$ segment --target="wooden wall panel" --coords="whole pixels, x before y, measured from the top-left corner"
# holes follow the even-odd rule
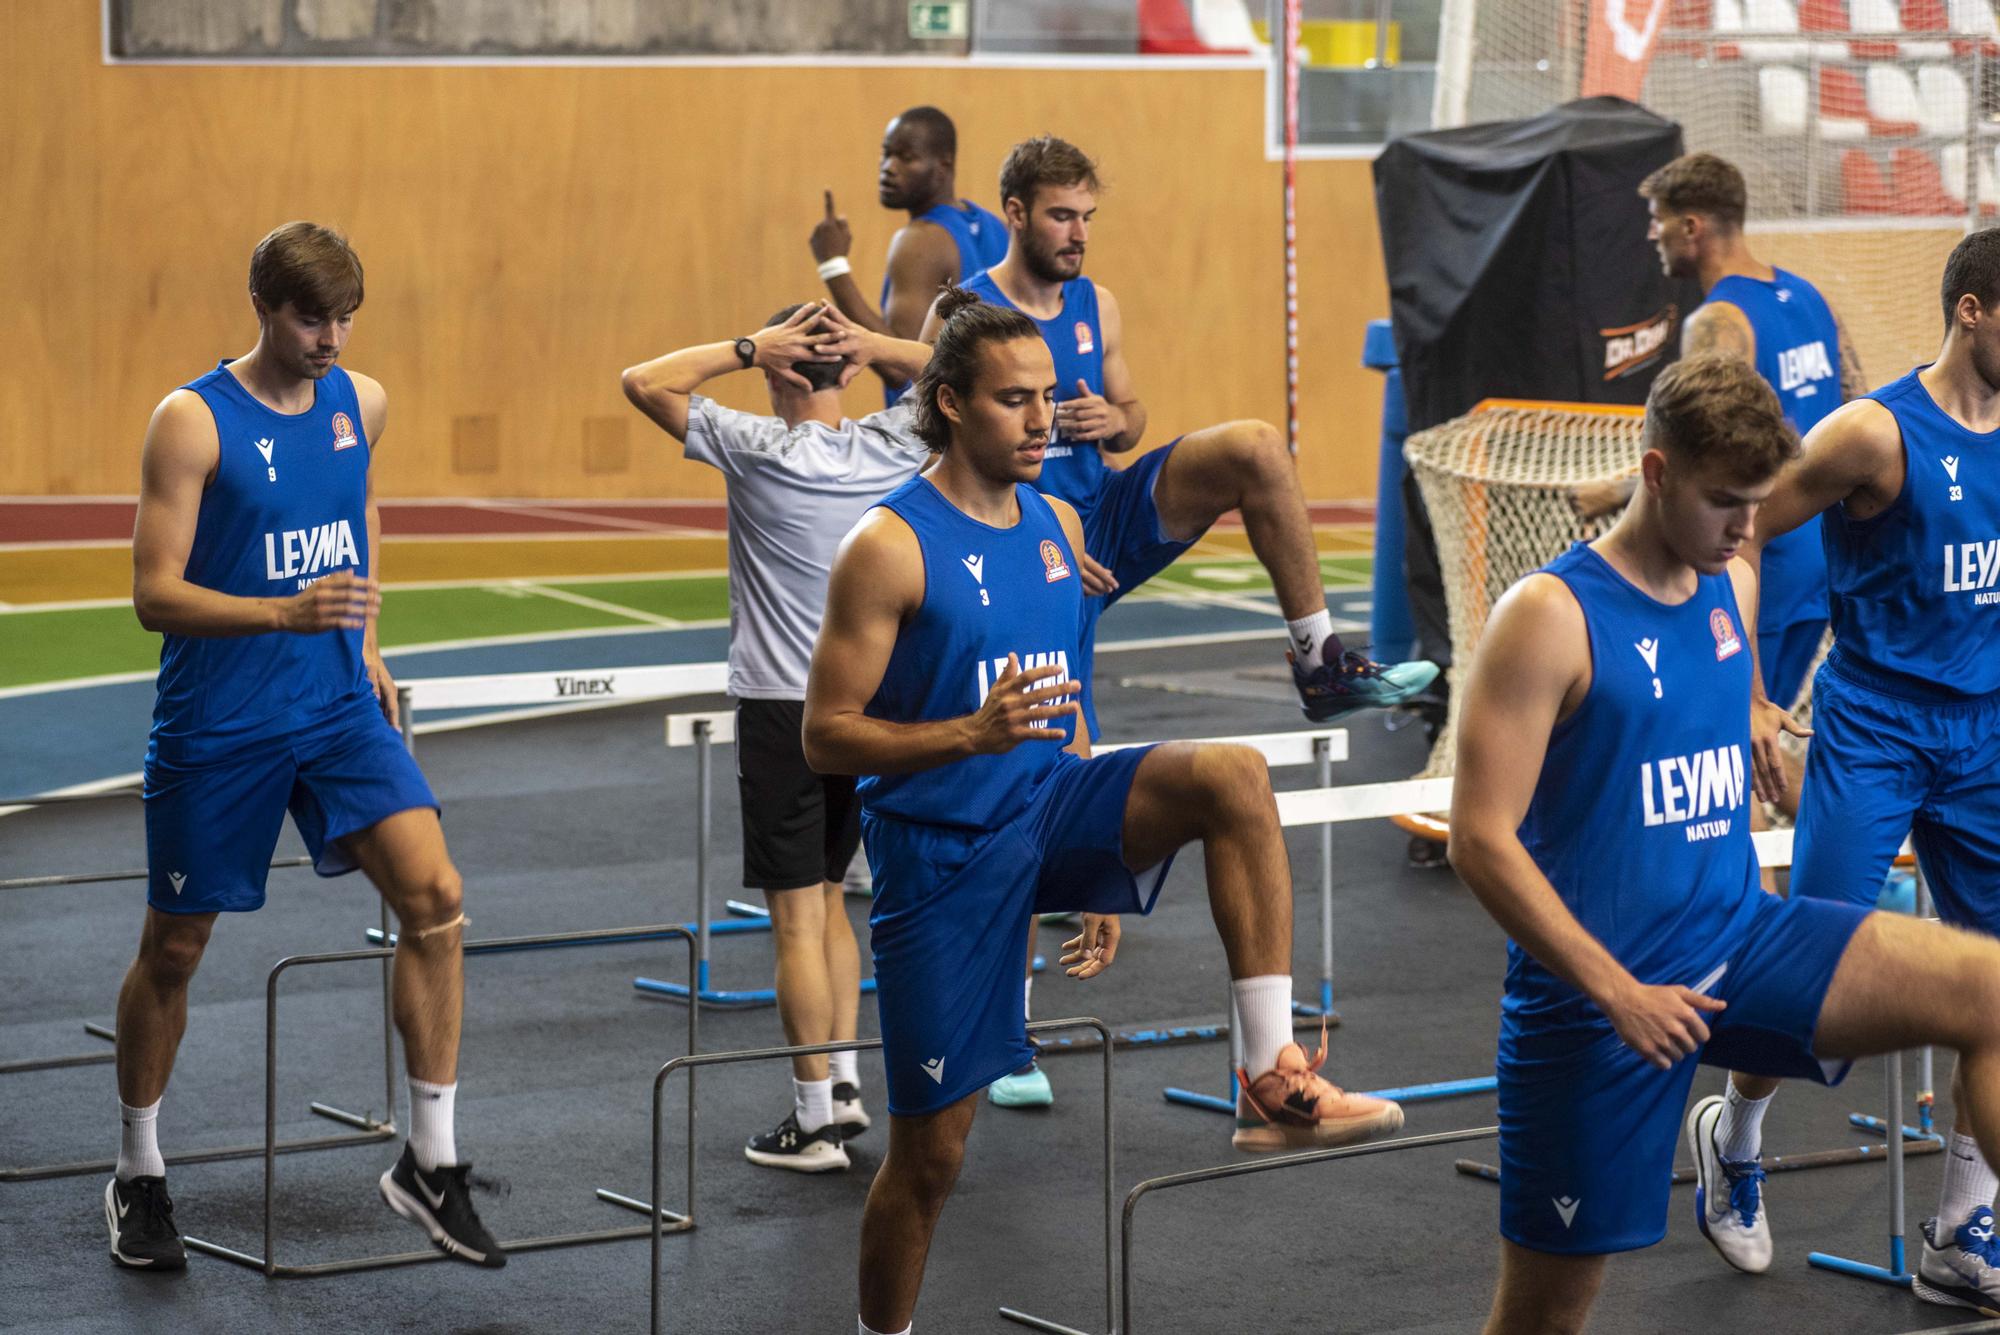
[[[1048,129],[1098,155],[1108,182],[1086,270],[1116,292],[1125,310],[1129,356],[1158,438],[1234,416],[1283,417],[1279,177],[1261,153],[1263,76],[1255,71],[1059,71],[980,68],[104,67],[95,7],[66,0],[22,0],[0,54],[0,165],[16,205],[0,214],[0,260],[13,288],[0,312],[0,493],[131,493],[145,420],[162,395],[255,339],[243,278],[251,245],[272,224],[301,215],[344,227],[367,265],[369,289],[347,360],[385,383],[392,403],[380,485],[385,495],[719,496],[719,478],[677,458],[673,443],[633,415],[629,469],[588,470],[601,419],[629,414],[616,385],[621,367],[684,343],[743,333],[779,306],[820,292],[805,241],[825,187],[834,189],[855,230],[857,270],[872,290],[895,218],[873,204],[874,147],[890,114],[929,100],[950,108],[961,124],[960,190],[993,205],[998,160],[1012,141]],[[1309,162],[1301,168],[1305,481],[1310,495],[1333,497],[1372,493],[1380,377],[1358,368],[1362,321],[1387,312],[1366,162]],[[491,418],[492,472],[454,472],[454,423]],[[763,407],[758,381],[742,375],[717,382],[716,397],[737,407]],[[872,380],[850,390],[851,412],[880,404]]]

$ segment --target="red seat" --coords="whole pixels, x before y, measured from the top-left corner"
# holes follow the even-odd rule
[[[1915,122],[1878,120],[1870,114],[1866,92],[1860,80],[1850,70],[1823,65],[1820,72],[1818,115],[1823,119],[1852,121],[1861,123],[1870,137],[1909,137],[1918,134],[1921,127]]]
[[[1939,164],[1929,151],[1912,146],[1904,146],[1894,150],[1890,172],[1891,211],[1901,214],[1925,216],[1943,216],[1963,214],[1963,202],[1953,200],[1946,189]]]
[[[1801,0],[1797,12],[1799,27],[1803,32],[1846,33],[1851,30],[1845,0]]]
[[[1893,205],[1888,183],[1881,169],[1872,156],[1864,150],[1850,149],[1843,153],[1841,160],[1841,172],[1843,191],[1843,212],[1849,214],[1880,214],[1892,211]]]
[[[1139,50],[1141,54],[1184,55],[1210,54],[1211,50],[1200,39],[1183,0],[1139,0],[1137,11],[1139,34]]]
[[[1663,26],[1668,31],[1707,34],[1715,27],[1713,0],[1670,0]],[[1708,53],[1707,44],[1700,39],[1686,37],[1670,38],[1662,37],[1655,47],[1655,55],[1678,55],[1699,57]],[[1726,55],[1718,48],[1715,55],[1721,59],[1734,58],[1733,48],[1728,48],[1732,54]]]

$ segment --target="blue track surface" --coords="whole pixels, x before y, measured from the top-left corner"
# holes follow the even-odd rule
[[[136,772],[142,767],[154,695],[154,682],[142,680],[0,698],[0,797],[51,791]],[[727,656],[727,629],[714,627],[388,654],[389,666],[398,678],[627,667],[721,660]],[[1272,628],[1275,618],[1235,607],[1141,599],[1118,604],[1103,620],[1099,647],[1140,639]],[[1333,598],[1336,618],[1343,616],[1340,604],[1366,594]],[[427,721],[447,719],[458,710],[424,716]]]

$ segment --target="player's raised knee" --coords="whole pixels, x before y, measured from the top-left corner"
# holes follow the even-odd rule
[[[157,982],[173,985],[184,985],[195,973],[204,952],[209,933],[205,924],[189,921],[172,920],[148,934],[141,956],[144,966]]]
[[[1216,812],[1235,817],[1249,811],[1261,811],[1274,805],[1268,769],[1262,753],[1252,747],[1232,744],[1212,744],[1195,747],[1192,767],[1200,798],[1210,803]]]

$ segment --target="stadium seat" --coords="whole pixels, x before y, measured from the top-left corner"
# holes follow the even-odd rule
[[[1820,71],[1818,109],[1821,138],[1832,140],[1847,140],[1867,137],[1870,131],[1867,97],[1861,83],[1850,70],[1822,67]]]
[[[1939,150],[1940,174],[1943,188],[1952,206],[1950,211],[1955,215],[1963,215],[1967,206],[1968,149],[1964,143],[1946,144]],[[2000,214],[2000,193],[1996,193],[1995,165],[1982,157],[1980,166],[1981,216],[1990,218]]]
[[[1881,214],[1889,211],[1889,193],[1888,184],[1879,166],[1869,153],[1861,149],[1848,149],[1841,156],[1841,173],[1843,193],[1843,214]]]
[[[1942,33],[1952,27],[1945,0],[1901,0],[1901,27],[1905,33]],[[1913,59],[1934,60],[1947,59],[1951,53],[1951,43],[1947,41],[1907,41],[1902,44],[1903,54]]]
[[[1894,34],[1901,31],[1901,23],[1893,0],[1852,0],[1849,10],[1852,31],[1858,34]],[[1899,53],[1896,41],[1884,38],[1875,40],[1858,40],[1850,42],[1850,50],[1855,59],[1896,59]]]
[[[1674,55],[1697,57],[1706,54],[1709,48],[1707,43],[1695,37],[1666,35],[1670,33],[1683,34],[1705,34],[1718,29],[1714,0],[1669,0],[1667,12],[1663,26],[1664,31],[1654,48],[1655,56]],[[1728,59],[1734,56],[1722,56],[1718,50],[1718,58]]]
[[[1896,64],[1876,63],[1866,67],[1866,96],[1870,135],[1876,137],[1905,137],[1920,133],[1922,110],[1914,81],[1906,68]]]
[[[1892,158],[1890,180],[1890,209],[1899,214],[1918,216],[1952,215],[1963,211],[1963,200],[1954,202],[1947,191],[1938,163],[1927,150],[1913,146],[1896,148]]]
[[[1915,90],[1918,101],[1918,116],[1924,133],[1948,136],[1965,135],[1969,120],[1969,94],[1964,78],[1950,65],[1927,65],[1917,69]]]
[[[1760,126],[1764,134],[1803,134],[1807,127],[1809,112],[1809,86],[1805,73],[1795,67],[1768,65],[1759,69]]]
[[[1984,39],[1978,42],[1968,40],[1952,42],[1953,52],[1960,56],[1970,55],[1976,47],[1988,59],[2000,57],[2000,21],[1996,21],[1992,0],[1950,0],[1949,11],[1951,29],[1956,33],[1974,34]]]
[[[1744,0],[1742,12],[1743,30],[1761,33],[1794,33],[1798,31],[1798,16],[1790,0]],[[1767,40],[1741,42],[1742,52],[1746,58],[1759,61],[1802,61],[1807,58],[1810,49],[1807,43]]]
[[[1852,31],[1845,0],[1800,0],[1797,12],[1798,27],[1802,32],[1845,35]],[[1820,60],[1844,60],[1848,58],[1849,48],[1846,42],[1814,42],[1813,49]]]

